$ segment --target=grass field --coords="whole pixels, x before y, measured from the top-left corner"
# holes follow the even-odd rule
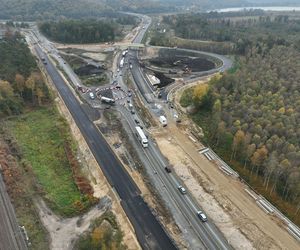
[[[30,163],[38,185],[42,191],[43,196],[54,211],[65,216],[69,216],[79,213],[78,204],[80,204],[82,211],[82,205],[86,206],[90,205],[86,201],[82,203],[82,200],[86,200],[77,187],[73,179],[71,170],[64,148],[64,143],[68,140],[72,140],[68,131],[68,126],[62,118],[58,114],[54,108],[41,108],[27,113],[17,118],[13,118],[8,121],[8,125],[12,133],[17,140],[23,153],[23,157]]]

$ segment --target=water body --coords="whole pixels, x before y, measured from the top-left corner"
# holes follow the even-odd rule
[[[256,6],[258,7],[243,7],[231,8],[217,9],[213,11],[222,12],[236,12],[246,10],[260,9],[266,11],[300,11],[300,6],[276,6],[262,7]]]

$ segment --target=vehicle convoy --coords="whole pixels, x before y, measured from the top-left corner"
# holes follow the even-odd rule
[[[163,127],[167,126],[167,120],[165,116],[160,116],[159,119],[160,123],[164,126]]]
[[[114,99],[102,96],[101,96],[100,100],[104,103],[112,104],[116,102],[115,101]]]
[[[136,135],[138,139],[141,143],[144,148],[148,147],[148,140],[146,136],[140,126],[137,126],[135,127],[136,131]]]

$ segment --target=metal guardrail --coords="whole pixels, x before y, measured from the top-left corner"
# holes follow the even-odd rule
[[[245,192],[254,199],[257,205],[264,211],[268,214],[274,215],[275,216],[281,220],[285,225],[285,229],[296,239],[300,242],[300,228],[291,221],[281,212],[272,204],[264,197],[256,192],[257,191],[253,190],[249,183],[240,178],[239,174],[236,172],[223,161],[212,149],[208,148],[204,148],[199,151],[199,153],[204,155],[209,161],[214,161],[219,162],[219,167],[221,171],[230,176],[241,179],[243,182],[247,187],[246,189],[245,187]]]

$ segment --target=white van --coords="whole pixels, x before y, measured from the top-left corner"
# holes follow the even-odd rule
[[[164,126],[163,127],[167,126],[167,120],[165,116],[160,116],[159,119],[160,123]]]

